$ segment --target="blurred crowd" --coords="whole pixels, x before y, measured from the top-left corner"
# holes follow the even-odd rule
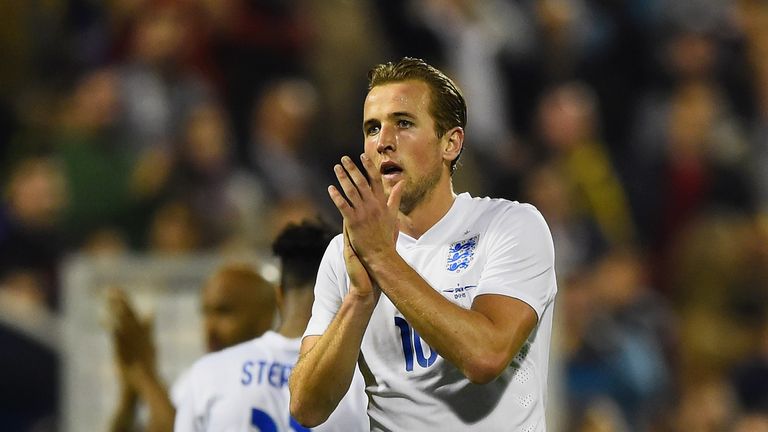
[[[534,203],[546,217],[555,240],[563,362],[564,431],[768,431],[768,2],[755,0],[6,0],[0,2],[0,176],[0,303],[58,313],[62,296],[60,274],[64,257],[75,252],[97,255],[140,253],[160,255],[264,249],[286,223],[317,214],[332,222],[340,220],[324,188],[332,182],[332,164],[342,155],[362,152],[360,126],[367,71],[374,64],[404,56],[420,57],[448,72],[464,90],[469,108],[466,148],[455,176],[456,190]],[[12,422],[22,402],[0,382],[0,421]],[[14,363],[11,337],[2,332],[0,366]],[[50,399],[29,416],[55,415],[56,397]]]

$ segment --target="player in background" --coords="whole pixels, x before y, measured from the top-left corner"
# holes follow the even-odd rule
[[[310,319],[313,300],[313,289],[318,267],[328,243],[338,233],[322,223],[306,221],[299,225],[292,224],[285,228],[273,243],[273,252],[280,258],[281,274],[278,301],[281,323],[277,331],[268,331],[263,336],[216,353],[208,354],[195,363],[189,374],[190,389],[184,396],[178,410],[175,423],[176,432],[229,431],[300,431],[308,430],[290,418],[288,380],[298,356],[302,336]],[[335,431],[346,432],[367,431],[369,427],[366,413],[367,399],[361,374],[355,374],[348,392],[325,423],[313,429],[319,431]]]
[[[329,195],[343,217],[344,233],[331,242],[318,272],[312,316],[303,340],[300,359],[291,375],[291,414],[305,426],[323,422],[346,391],[358,363],[364,372],[370,401],[368,411],[372,431],[449,431],[460,430],[545,432],[546,384],[556,285],[552,236],[541,214],[532,205],[454,193],[451,176],[464,146],[467,104],[451,78],[419,59],[404,58],[397,62],[379,65],[369,72],[369,89],[363,109],[364,152],[360,159],[368,178],[347,155],[334,168],[340,187],[329,186]]]
[[[144,430],[151,432],[169,432],[173,430],[175,409],[181,397],[187,390],[187,374],[182,374],[175,382],[170,393],[159,375],[156,362],[156,352],[150,318],[138,316],[125,292],[118,288],[112,288],[108,294],[108,305],[114,322],[112,333],[115,356],[120,382],[120,395],[117,409],[111,420],[110,432],[122,432]],[[276,308],[275,288],[247,264],[227,264],[218,269],[202,288],[201,297],[204,333],[208,352],[213,352],[259,336],[273,326]],[[148,418],[145,425],[139,425],[138,407],[140,402],[147,406]]]

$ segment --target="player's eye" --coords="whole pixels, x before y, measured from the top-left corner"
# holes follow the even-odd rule
[[[403,128],[408,128],[412,126],[413,126],[413,122],[404,119],[400,119],[397,123],[398,127]]]
[[[380,126],[378,125],[371,125],[366,128],[365,131],[366,136],[369,136],[374,135],[378,133],[380,129]]]

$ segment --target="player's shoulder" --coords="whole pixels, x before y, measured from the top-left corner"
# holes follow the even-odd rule
[[[508,222],[515,220],[519,221],[542,222],[543,217],[539,210],[533,205],[528,203],[510,200],[503,198],[481,197],[473,197],[466,193],[462,193],[458,198],[464,201],[468,210],[485,218],[499,220],[504,220]]]
[[[329,243],[328,248],[340,249],[343,248],[343,233],[338,233],[340,234],[335,235]]]
[[[331,256],[337,255],[343,251],[343,233],[339,233],[331,239],[326,249],[325,255],[326,257]]]

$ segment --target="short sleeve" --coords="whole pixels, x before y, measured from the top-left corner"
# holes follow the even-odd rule
[[[516,298],[523,301],[532,307],[540,319],[548,303],[552,302],[556,293],[556,281],[554,269],[554,250],[552,237],[544,218],[536,208],[530,205],[517,203],[504,211],[490,224],[486,233],[486,262],[479,282],[477,295],[490,294],[500,294]]]
[[[347,277],[343,259],[343,238],[341,234],[332,240],[327,248],[320,264],[314,290],[314,300],[311,317],[304,334],[304,337],[311,335],[322,335],[328,327],[341,306],[343,295],[347,288]]]

